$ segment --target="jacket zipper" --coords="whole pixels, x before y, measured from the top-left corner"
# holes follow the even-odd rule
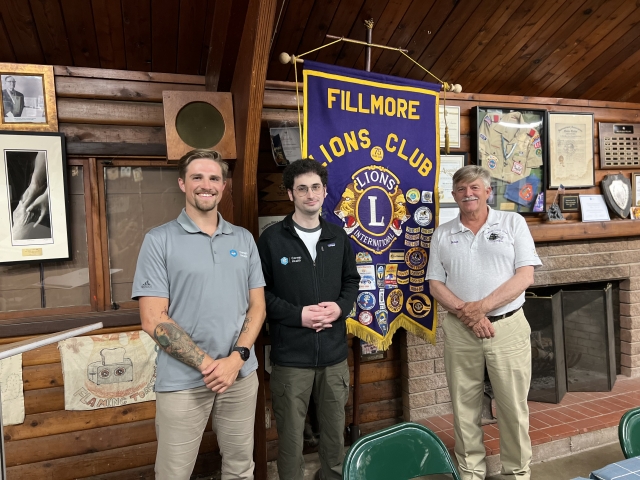
[[[319,295],[318,284],[317,273],[316,262],[314,259],[313,264],[313,271],[314,287],[316,295],[316,302],[319,303]],[[320,348],[319,341],[319,332],[316,331],[315,334],[316,343],[316,347],[315,366],[317,367],[319,363],[319,352]],[[317,251],[317,245],[316,248]]]

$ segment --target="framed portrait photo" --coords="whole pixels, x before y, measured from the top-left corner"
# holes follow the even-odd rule
[[[70,250],[67,203],[65,143],[63,134],[50,133],[0,132],[0,263],[39,262],[50,260],[62,260],[70,258]]]
[[[543,213],[545,209],[544,191],[546,182],[547,140],[547,110],[518,109],[502,107],[483,107],[474,107],[472,112],[477,130],[476,135],[472,137],[476,144],[477,164],[488,170],[491,176],[492,194],[492,207],[498,210],[518,212],[524,214]]]
[[[592,113],[579,113],[549,112],[549,188],[557,188],[561,185],[565,188],[582,188],[593,187],[595,183],[594,152],[593,139],[593,127],[594,117]]]
[[[457,170],[458,170],[468,163],[468,154],[464,153],[447,155],[441,154],[440,157],[437,191],[439,206],[456,206],[456,203],[452,195],[453,185],[453,176]]]
[[[53,66],[0,63],[0,80],[2,87],[2,102],[0,118],[0,130],[58,132],[58,125]]]

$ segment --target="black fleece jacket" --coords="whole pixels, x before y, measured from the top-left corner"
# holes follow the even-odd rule
[[[270,227],[261,235],[257,244],[266,283],[265,291],[267,314],[272,341],[271,352],[271,361],[277,365],[295,367],[321,367],[335,365],[347,358],[346,317],[352,309],[357,296],[360,277],[356,267],[354,254],[346,233],[338,226],[320,219],[322,230],[316,247],[317,255],[314,263],[306,246],[295,230],[291,213],[282,221]],[[303,307],[329,301],[336,302],[341,310],[341,316],[328,328],[319,332],[302,326],[301,316]]]

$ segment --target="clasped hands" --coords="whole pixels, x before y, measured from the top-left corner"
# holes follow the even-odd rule
[[[231,356],[214,360],[206,354],[203,364],[207,366],[201,370],[205,385],[214,392],[220,394],[225,392],[235,381],[244,363],[238,352],[232,352]]]
[[[319,332],[327,328],[332,328],[332,323],[340,317],[341,313],[340,307],[334,302],[322,302],[316,305],[311,305],[303,307],[302,314],[302,327],[311,328],[318,332]]]
[[[494,327],[486,316],[487,311],[485,309],[483,305],[483,300],[472,302],[466,302],[456,307],[455,313],[459,320],[469,327],[478,338],[492,338],[495,334]]]

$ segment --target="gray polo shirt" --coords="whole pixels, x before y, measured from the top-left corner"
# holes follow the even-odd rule
[[[476,235],[463,225],[458,217],[436,228],[432,238],[426,280],[434,280],[442,282],[452,293],[465,302],[475,301],[485,298],[499,286],[514,276],[516,269],[525,266],[538,266],[542,264],[536,252],[534,242],[524,218],[517,213],[497,211],[489,208],[489,214],[487,220]],[[498,315],[520,308],[525,301],[524,292],[512,302],[487,314]]]
[[[144,296],[169,298],[169,316],[187,332],[197,345],[214,359],[226,357],[230,354],[244,322],[249,303],[249,290],[265,286],[259,255],[252,235],[246,230],[228,223],[218,214],[219,225],[213,237],[201,231],[183,210],[177,219],[155,228],[146,234],[139,255],[133,283],[132,298],[136,299]],[[160,349],[157,360],[157,375],[155,390],[159,392],[183,390],[203,386],[203,377],[199,371],[177,360]],[[239,375],[243,377],[257,369],[257,360],[252,347],[250,357],[243,366]]]

